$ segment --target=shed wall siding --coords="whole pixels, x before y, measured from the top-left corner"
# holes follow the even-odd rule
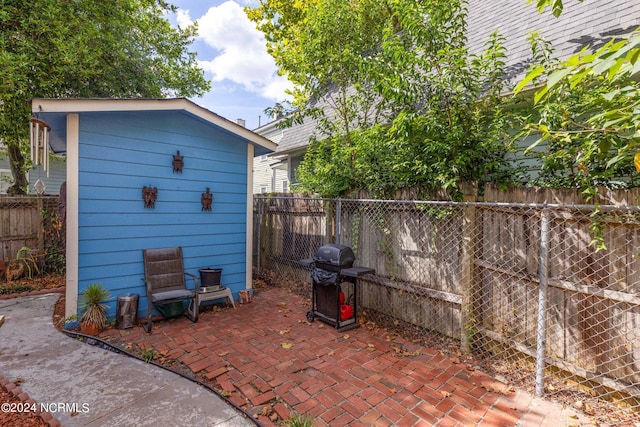
[[[101,113],[81,114],[80,121],[79,175],[79,249],[78,258],[79,292],[92,282],[102,283],[111,293],[109,316],[115,316],[117,295],[130,291],[140,295],[138,316],[146,316],[147,304],[143,279],[142,249],[182,246],[185,260],[185,270],[197,276],[199,267],[223,268],[222,282],[236,294],[246,286],[247,150],[247,143],[230,134],[178,113],[151,113]],[[142,197],[142,186],[158,187],[158,196],[154,209],[145,209]],[[208,186],[213,194],[212,212],[202,212],[200,198]],[[178,149],[183,157],[185,165],[182,174],[172,172],[172,158]]]

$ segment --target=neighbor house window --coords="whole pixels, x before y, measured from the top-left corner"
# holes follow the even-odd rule
[[[267,193],[267,188],[266,186],[262,186],[260,190],[262,194]]]
[[[286,179],[282,181],[282,191],[284,192],[288,192],[288,179],[287,181]]]

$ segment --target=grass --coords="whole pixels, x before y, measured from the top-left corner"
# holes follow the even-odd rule
[[[289,427],[312,427],[313,423],[313,418],[305,415],[294,413],[288,420],[284,421],[284,426]]]
[[[3,295],[14,294],[18,293],[27,292],[34,290],[34,287],[29,285],[17,284],[8,284],[0,287],[0,294]]]
[[[139,355],[143,358],[146,363],[148,363],[152,361],[156,358],[156,354],[155,350],[149,349],[144,349],[139,351]]]

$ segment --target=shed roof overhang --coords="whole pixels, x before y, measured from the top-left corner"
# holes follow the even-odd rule
[[[173,111],[189,115],[241,138],[254,146],[254,155],[261,155],[273,152],[277,146],[274,142],[257,134],[234,122],[224,118],[200,106],[185,98],[148,99],[55,99],[36,98],[32,100],[32,113],[51,126],[50,140],[50,148],[56,153],[66,152],[66,116],[71,113],[98,112],[157,111]]]

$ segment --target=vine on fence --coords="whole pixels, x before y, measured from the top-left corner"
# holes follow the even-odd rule
[[[64,274],[66,270],[66,228],[57,211],[50,206],[45,205],[41,211],[41,215],[43,220],[44,244],[44,268],[46,273]]]

